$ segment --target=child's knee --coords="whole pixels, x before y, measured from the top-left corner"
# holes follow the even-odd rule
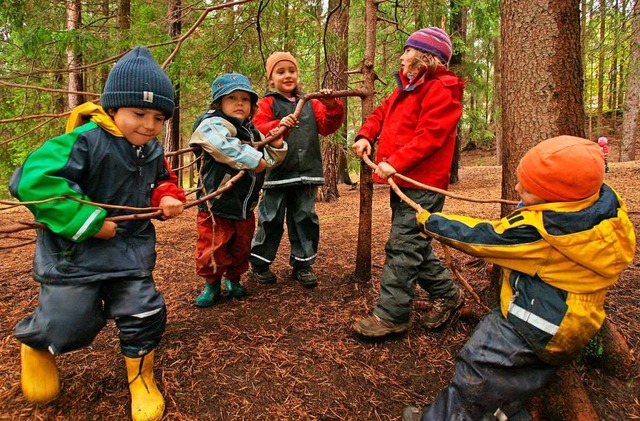
[[[27,345],[37,349],[46,349],[55,354],[60,354],[82,348],[91,344],[96,336],[106,324],[106,320],[102,317],[94,317],[86,319],[80,324],[75,321],[70,319],[53,321],[40,315],[39,317],[32,317],[25,319],[16,325],[15,334],[16,338]]]
[[[157,346],[161,339],[166,327],[166,321],[167,317],[166,308],[164,305],[154,311],[149,312],[142,317],[134,316],[124,316],[116,318],[116,323],[120,331],[119,335],[122,353],[126,356],[132,358],[136,358],[146,354]]]

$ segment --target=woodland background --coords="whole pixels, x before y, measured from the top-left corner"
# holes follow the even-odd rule
[[[515,199],[515,166],[525,150],[541,140],[560,134],[610,138],[614,174],[609,178],[628,201],[632,219],[637,228],[637,155],[640,88],[640,2],[628,0],[489,0],[476,3],[468,0],[347,0],[311,1],[269,0],[207,1],[70,0],[66,1],[3,0],[0,10],[0,198],[7,198],[7,178],[33,149],[63,130],[68,110],[85,101],[97,100],[112,64],[134,45],[147,45],[176,86],[178,113],[167,123],[162,140],[186,188],[191,188],[195,179],[190,152],[184,152],[194,119],[209,105],[211,81],[223,72],[246,73],[259,93],[267,91],[263,62],[273,50],[290,50],[299,60],[303,91],[314,92],[323,87],[350,92],[346,124],[338,134],[322,140],[326,181],[318,209],[324,227],[322,264],[317,265],[321,285],[314,293],[300,294],[288,277],[286,259],[273,264],[285,284],[262,290],[250,283],[250,295],[246,301],[229,301],[202,315],[190,303],[202,284],[190,271],[194,227],[190,213],[160,228],[158,280],[173,313],[160,362],[161,387],[168,398],[168,419],[396,419],[405,403],[427,404],[449,378],[453,358],[482,311],[472,306],[459,315],[462,321],[433,334],[419,327],[421,300],[417,300],[416,328],[408,335],[386,344],[357,342],[347,334],[349,321],[364,314],[375,302],[388,220],[385,189],[375,188],[383,198],[374,201],[369,169],[353,157],[348,147],[363,118],[394,88],[393,75],[407,35],[429,24],[444,27],[451,34],[455,50],[450,67],[467,80],[452,188],[474,197]],[[121,419],[127,410],[126,390],[111,326],[89,349],[60,358],[67,388],[61,401],[42,410],[24,403],[18,390],[17,347],[10,328],[33,307],[37,285],[29,280],[30,246],[3,251],[0,267],[8,282],[2,293],[0,348],[0,419]],[[599,362],[569,367],[542,398],[532,403],[539,419],[639,419],[637,356],[638,342],[638,257],[610,298],[608,327],[593,348]],[[495,302],[490,270],[456,253],[453,258],[487,303]],[[463,205],[451,200],[451,211],[489,217],[503,216],[510,206]],[[24,208],[11,206],[0,208],[0,228],[30,217]],[[359,193],[346,186],[358,180]],[[358,242],[354,266],[353,249]]]
[[[450,67],[467,80],[463,118],[460,124],[460,149],[496,150],[496,164],[508,158],[502,154],[503,132],[504,101],[518,101],[517,107],[530,115],[545,102],[544,96],[576,96],[566,88],[578,83],[585,137],[594,139],[602,135],[615,135],[621,139],[620,161],[634,160],[637,112],[623,114],[627,97],[630,107],[638,102],[638,42],[637,4],[629,0],[514,1],[426,0],[383,1],[377,0],[279,0],[197,1],[173,0],[165,2],[134,0],[4,0],[0,12],[0,194],[6,193],[6,180],[27,154],[45,140],[63,131],[66,113],[78,103],[97,100],[112,64],[134,45],[146,45],[170,75],[178,92],[178,113],[167,127],[165,143],[168,150],[180,150],[188,141],[194,119],[210,104],[210,84],[220,73],[233,71],[247,74],[259,94],[267,90],[263,61],[275,50],[290,51],[299,58],[303,91],[312,92],[324,86],[339,90],[369,88],[374,106],[394,88],[393,72],[398,69],[398,59],[407,36],[419,28],[431,25],[443,26],[452,36],[455,51]],[[327,200],[336,198],[335,184],[347,180],[345,168],[355,170],[359,164],[346,148],[367,112],[358,98],[348,98],[348,119],[341,133],[325,141],[331,150],[324,161],[329,180],[324,192]],[[577,49],[580,72],[554,69],[543,85],[535,86],[538,95],[504,95],[503,76],[530,62],[541,70],[549,66],[545,51],[569,56]],[[501,29],[501,21],[521,26],[521,32],[507,28],[525,50],[523,58],[502,44],[510,35]],[[536,83],[521,71],[509,85]],[[540,130],[534,126],[520,128],[535,141]],[[367,21],[368,7],[376,8],[373,23]],[[175,161],[175,167],[184,166],[188,156]],[[630,127],[623,127],[623,115],[628,115]],[[578,45],[562,46],[577,39]],[[368,69],[373,75],[363,77]]]

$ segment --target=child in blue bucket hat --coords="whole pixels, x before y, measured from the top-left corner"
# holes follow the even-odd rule
[[[195,255],[197,274],[206,280],[204,289],[195,300],[195,305],[204,308],[214,305],[221,296],[223,279],[225,291],[232,297],[237,298],[245,296],[246,290],[240,283],[241,275],[248,270],[251,242],[255,228],[255,217],[254,212],[264,180],[265,169],[276,167],[284,160],[288,147],[281,137],[263,147],[256,148],[255,143],[264,139],[251,120],[257,108],[258,95],[254,92],[247,77],[238,73],[229,73],[216,78],[211,86],[212,102],[209,109],[196,119],[189,145],[196,148],[200,178],[198,197],[214,192],[243,170],[247,171],[231,189],[216,197],[201,204],[197,216],[197,237]]]

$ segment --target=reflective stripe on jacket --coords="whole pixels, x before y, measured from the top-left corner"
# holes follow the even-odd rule
[[[10,181],[10,192],[21,201],[39,201],[50,198],[66,196],[98,203],[146,208],[151,206],[154,192],[160,184],[176,179],[165,164],[163,148],[155,138],[141,147],[135,147],[123,137],[112,134],[92,121],[68,133],[50,139],[29,155],[22,166],[16,170]],[[34,264],[34,278],[41,282],[91,282],[116,277],[145,277],[150,275],[155,263],[155,229],[150,219],[119,221],[117,236],[109,241],[93,238],[103,225],[105,218],[132,213],[122,209],[103,209],[94,205],[70,200],[59,200],[28,205],[36,220],[49,228],[38,232]],[[164,186],[165,193],[184,201],[184,192],[171,182],[174,189]]]
[[[543,360],[552,364],[561,364],[576,357],[602,325],[605,315],[603,304],[608,288],[615,283],[626,266],[632,261],[635,251],[634,227],[628,217],[625,204],[611,187],[604,184],[599,193],[580,201],[548,203],[521,208],[499,221],[489,221],[437,213],[430,216],[424,225],[427,233],[440,241],[464,252],[501,266],[504,270],[501,294],[501,311]]]
[[[326,136],[336,131],[342,123],[344,115],[344,109],[342,103],[337,99],[335,107],[329,108],[317,99],[312,99],[306,102],[299,117],[299,125],[289,131],[285,138],[289,149],[284,161],[280,166],[267,170],[264,188],[272,188],[306,184],[317,185],[324,184],[322,161],[322,156],[320,148],[319,135]],[[253,120],[257,128],[265,135],[272,129],[278,127],[281,119],[294,112],[299,99],[292,101],[277,92],[269,92],[258,103],[258,110]]]

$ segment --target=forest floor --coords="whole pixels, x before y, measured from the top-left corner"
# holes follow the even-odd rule
[[[321,223],[321,242],[315,269],[319,279],[318,288],[306,290],[290,277],[286,233],[273,268],[279,279],[275,285],[262,286],[247,277],[243,278],[249,294],[241,299],[226,298],[209,309],[197,309],[192,303],[203,287],[203,280],[194,274],[195,212],[192,208],[176,219],[158,223],[156,282],[168,305],[168,327],[156,354],[155,376],[166,401],[165,420],[397,420],[407,404],[426,406],[452,377],[454,358],[470,334],[477,320],[459,316],[434,332],[421,326],[427,296],[419,290],[412,315],[412,325],[408,333],[382,341],[366,341],[352,335],[350,323],[370,313],[376,303],[390,220],[387,188],[377,185],[374,190],[372,245],[372,280],[364,283],[354,277],[359,204],[359,191],[342,185],[338,202],[316,204]],[[26,401],[20,390],[19,342],[12,336],[13,325],[37,306],[37,284],[30,278],[33,245],[3,250],[0,262],[3,283],[0,292],[0,420],[129,420],[130,403],[124,363],[120,354],[116,327],[111,321],[88,348],[56,357],[63,387],[57,401],[39,407]],[[577,368],[596,410],[602,420],[640,420],[640,374],[636,371],[624,380],[615,379],[599,369],[579,361]],[[610,319],[626,339],[636,360],[640,349],[640,260],[639,253],[609,294],[606,306]],[[501,171],[490,152],[474,151],[463,154],[459,182],[451,187],[452,192],[475,198],[499,198]],[[637,231],[640,224],[640,161],[612,164],[607,179],[625,199]],[[479,293],[488,285],[488,273],[470,257],[453,251],[454,264]],[[486,218],[498,218],[500,206],[447,199],[444,211]],[[23,208],[0,212],[0,225],[33,219]],[[466,304],[474,306],[473,298],[466,293]],[[439,244],[433,244],[437,254],[443,256]]]

